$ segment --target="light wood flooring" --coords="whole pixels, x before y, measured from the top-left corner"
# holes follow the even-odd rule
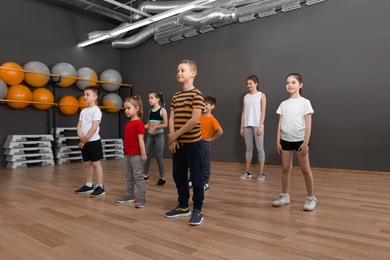
[[[162,214],[177,205],[176,191],[171,175],[171,160],[165,160],[167,183],[164,187],[156,187],[157,177],[156,161],[152,160],[150,180],[147,184],[147,206],[142,209],[135,209],[133,203],[117,204],[114,199],[124,193],[125,183],[121,159],[102,161],[107,194],[98,198],[91,198],[87,195],[77,195],[73,192],[84,183],[84,169],[82,163],[75,163],[51,166],[35,166],[19,169],[0,169],[0,259],[196,259],[390,259],[390,173],[358,172],[313,169],[315,180],[315,191],[318,201],[317,210],[305,213],[302,209],[306,194],[302,175],[298,169],[294,169],[290,187],[291,205],[278,208],[271,207],[281,188],[280,168],[276,166],[266,166],[266,180],[260,183],[254,178],[250,180],[239,180],[244,165],[224,163],[212,163],[212,174],[209,190],[205,192],[204,214],[205,218],[202,226],[188,226],[189,217],[167,219]]]

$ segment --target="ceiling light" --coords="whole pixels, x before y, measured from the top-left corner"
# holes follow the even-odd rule
[[[84,47],[94,43],[99,42],[108,38],[122,34],[135,29],[164,19],[192,9],[200,5],[217,1],[215,0],[196,0],[189,3],[185,4],[181,6],[167,11],[153,16],[139,21],[119,29],[111,31],[108,33],[99,37],[81,42],[76,46],[80,47]]]

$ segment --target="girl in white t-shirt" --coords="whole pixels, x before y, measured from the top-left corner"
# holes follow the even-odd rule
[[[299,73],[291,73],[286,78],[286,87],[287,91],[290,95],[289,99],[282,102],[275,113],[280,114],[277,135],[277,150],[282,159],[282,193],[280,193],[279,198],[273,202],[273,206],[277,207],[290,204],[290,197],[288,193],[290,177],[292,166],[293,150],[297,152],[298,159],[301,170],[304,176],[307,192],[306,202],[303,208],[306,211],[311,211],[315,209],[317,200],[314,194],[314,184],[313,175],[310,167],[309,158],[309,142],[311,130],[312,115],[314,111],[311,105],[310,101],[301,96],[301,88],[303,87],[302,78]]]
[[[246,168],[240,177],[242,179],[247,179],[252,177],[250,169],[253,153],[253,140],[255,140],[256,149],[258,153],[259,169],[257,180],[262,182],[265,178],[264,169],[265,154],[264,149],[264,124],[266,109],[266,95],[258,90],[259,81],[257,76],[253,75],[247,77],[246,82],[249,93],[246,94],[243,99],[243,105],[241,119],[240,134],[244,137],[246,148],[246,152],[245,156],[246,162]]]

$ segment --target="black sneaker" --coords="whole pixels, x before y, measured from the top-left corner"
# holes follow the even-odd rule
[[[149,176],[148,175],[144,175],[144,179],[145,183],[148,182],[149,178]]]
[[[157,183],[156,186],[164,186],[166,182],[166,180],[165,180],[161,178],[160,178]]]
[[[78,194],[90,193],[93,192],[94,188],[93,184],[92,187],[91,187],[84,185],[84,186],[74,191]]]
[[[196,226],[201,224],[204,218],[202,211],[198,210],[199,209],[194,209],[191,217],[189,223],[189,225]]]
[[[164,216],[169,218],[173,218],[183,216],[190,216],[191,214],[191,212],[188,206],[187,208],[182,208],[178,206],[176,208],[170,211],[165,213]]]
[[[105,194],[105,191],[104,186],[97,186],[94,191],[89,195],[92,197],[97,197],[101,196]]]

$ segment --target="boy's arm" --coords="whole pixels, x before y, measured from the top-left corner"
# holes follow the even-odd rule
[[[86,143],[87,141],[87,140],[83,134],[82,135],[81,128],[81,122],[82,124],[81,120],[79,120],[77,126],[77,134],[79,138],[82,143]]]
[[[94,120],[93,122],[92,120],[92,125],[90,129],[85,136],[86,140],[88,141],[93,135],[96,131],[99,125],[99,120]]]
[[[174,133],[174,110],[171,108],[169,120],[169,126],[168,124],[169,130],[168,139],[169,141],[169,135]],[[177,142],[175,141],[169,142],[168,140],[168,146],[171,153],[175,153],[177,148],[180,148]]]
[[[205,140],[208,141],[212,142],[214,141],[218,138],[223,134],[223,130],[221,126],[219,129],[215,130],[213,134],[209,139],[210,140]]]
[[[189,120],[179,129],[175,132],[171,132],[171,124],[170,127],[170,133],[168,136],[168,142],[169,144],[177,140],[180,136],[194,128],[197,124],[199,124],[201,112],[202,112],[202,109],[200,109],[194,108],[192,112],[192,116],[190,120]]]
[[[143,163],[147,160],[146,151],[144,140],[144,135],[142,134],[138,134],[139,148],[140,146],[141,154],[141,160]]]

